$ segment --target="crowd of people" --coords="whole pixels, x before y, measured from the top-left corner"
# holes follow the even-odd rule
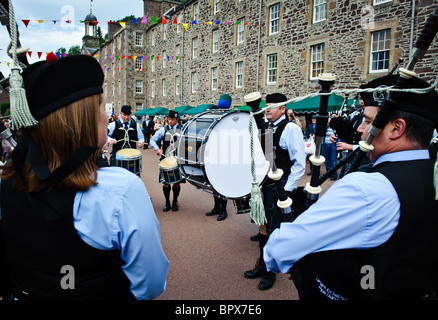
[[[108,125],[102,86],[104,74],[98,62],[93,57],[78,55],[50,61],[41,61],[26,68],[22,74],[30,114],[39,125],[20,127],[18,143],[1,169],[0,206],[0,296],[18,300],[65,299],[153,299],[165,291],[169,262],[162,247],[158,221],[146,186],[139,177],[116,165],[117,150],[152,147],[158,157],[174,151],[170,146],[178,137],[174,134],[181,126],[179,114],[172,110],[161,126],[158,116],[153,120],[145,118],[142,127],[132,119],[131,106],[122,106],[120,118]],[[265,290],[273,287],[278,272],[290,274],[301,299],[421,299],[433,295],[438,283],[438,223],[434,171],[436,155],[427,151],[438,123],[438,93],[434,90],[425,93],[399,92],[391,97],[395,110],[374,140],[372,149],[358,171],[342,176],[334,173],[331,179],[338,180],[313,206],[301,208],[302,195],[297,183],[306,172],[305,139],[316,135],[315,121],[305,126],[285,105],[265,110],[265,129],[273,135],[273,163],[284,172],[280,180],[266,179],[261,186],[266,221],[252,239],[259,242],[259,255],[254,268],[243,272],[245,278],[261,278],[257,288]],[[349,117],[333,117],[328,124],[323,147],[327,171],[334,166],[340,149],[352,151],[359,135],[365,140],[375,117],[386,104],[372,93],[360,94],[361,109]],[[178,211],[178,196],[184,179],[170,182],[160,173],[164,202],[163,211]],[[366,83],[362,88],[391,88],[399,76],[385,76]],[[289,211],[279,207],[279,187],[294,202]],[[266,94],[266,106],[288,101],[283,93]],[[429,84],[413,76],[405,82],[405,88],[428,88]],[[221,208],[226,205],[215,201],[215,207],[206,216],[217,215],[220,222],[228,216]],[[103,149],[108,143],[112,145],[111,162],[102,166]],[[232,97],[222,94],[218,108],[229,109]],[[364,284],[363,266],[371,267],[374,277]],[[13,114],[11,121],[18,123],[21,114]],[[55,82],[46,80],[61,77],[67,80]],[[64,271],[74,271],[74,277]]]

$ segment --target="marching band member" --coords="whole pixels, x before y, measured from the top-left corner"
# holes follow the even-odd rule
[[[438,208],[433,181],[433,161],[429,159],[428,149],[434,129],[438,124],[438,95],[433,90],[426,94],[402,92],[393,97],[396,109],[381,132],[373,141],[374,150],[366,155],[375,164],[369,172],[355,172],[348,174],[334,184],[316,203],[290,223],[284,223],[272,233],[264,250],[264,257],[269,271],[290,273],[302,299],[401,299],[419,299],[430,293],[438,285],[438,232]],[[368,130],[379,109],[372,93],[365,99],[364,122],[357,128],[364,140],[369,135]],[[382,85],[391,86],[397,82],[393,75],[369,81],[366,88],[376,88]],[[429,84],[413,76],[407,83],[409,88],[427,88]]]
[[[22,134],[10,160],[1,169],[1,192],[0,247],[5,247],[5,254],[0,256],[0,264],[9,266],[13,296],[20,300],[37,299],[153,299],[162,293],[165,288],[169,263],[162,249],[158,222],[148,193],[142,181],[135,175],[122,168],[114,167],[99,168],[96,163],[102,155],[102,148],[107,140],[107,119],[102,87],[104,75],[98,62],[90,56],[74,55],[50,62],[40,61],[23,70],[24,85],[31,115],[39,122],[37,126],[21,129]],[[12,114],[13,122],[20,114]]]
[[[161,160],[170,155],[174,155],[175,151],[168,148],[177,140],[177,133],[181,131],[182,126],[178,123],[179,117],[178,113],[170,109],[168,118],[169,124],[162,127],[158,130],[150,140],[150,143],[152,147]],[[165,205],[162,210],[166,212],[171,209],[174,211],[178,211],[178,199],[180,192],[181,188],[180,183],[184,183],[185,180],[173,184],[172,186],[164,181],[160,174],[159,180],[163,185],[163,192],[165,199]],[[172,189],[173,194],[172,207],[170,201],[170,193]],[[159,149],[158,142],[162,140],[162,148]]]
[[[300,127],[286,118],[285,113],[286,106],[266,110],[266,117],[268,121],[268,126],[273,132],[273,143],[275,155],[275,165],[283,170],[283,176],[284,188],[289,196],[294,199],[298,182],[305,172],[305,156],[302,131]],[[264,184],[262,188],[267,224],[260,227],[259,243],[260,251],[260,257],[257,261],[255,268],[244,272],[244,277],[252,279],[262,277],[262,278],[257,288],[264,290],[271,288],[275,284],[276,277],[274,273],[267,270],[263,256],[263,248],[269,239],[269,234],[279,227],[281,222],[284,221],[280,209],[276,206],[278,198],[277,189],[273,180],[269,179]],[[266,95],[266,106],[281,102],[287,101],[286,95],[278,93]]]
[[[131,106],[127,105],[122,105],[119,119],[110,124],[109,128],[108,137],[108,143],[113,146],[111,155],[112,163],[113,165],[116,158],[116,153],[123,148],[129,148],[136,149],[137,145],[141,149],[144,145],[144,136],[142,131],[140,127],[132,117],[132,110]],[[127,137],[129,139],[124,139]]]

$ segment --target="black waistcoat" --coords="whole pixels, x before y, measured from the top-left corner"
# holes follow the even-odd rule
[[[286,119],[284,119],[275,127],[275,131],[273,135],[273,145],[275,153],[275,164],[278,168],[283,170],[283,174],[282,179],[286,179],[290,175],[291,167],[293,166],[294,162],[290,159],[289,154],[287,148],[286,150],[280,147],[280,138],[286,126],[290,122]],[[272,179],[268,178],[265,184],[269,184],[274,183]]]
[[[375,248],[360,250],[338,250],[328,251],[311,254],[301,259],[291,271],[301,290],[300,295],[303,299],[319,299],[326,298],[339,299],[343,298],[350,299],[419,299],[423,296],[432,292],[438,284],[438,201],[434,200],[435,194],[433,183],[433,162],[429,160],[417,160],[391,163],[387,162],[373,168],[370,172],[379,172],[386,176],[395,188],[400,202],[400,220],[392,236],[383,244]],[[374,289],[370,288],[373,283]]]
[[[134,130],[128,130],[129,142],[130,149],[131,148],[136,149],[136,141],[138,140],[137,129],[137,125],[135,121],[131,119],[129,123],[129,128]],[[122,121],[117,120],[115,123],[115,128],[111,138],[113,138],[117,140],[124,139],[125,135],[125,133],[124,124],[120,122]],[[121,149],[125,142],[124,140],[123,140],[113,145],[113,151],[117,152]]]
[[[134,297],[130,290],[130,282],[120,267],[124,264],[119,250],[98,250],[85,243],[78,235],[73,223],[73,204],[76,192],[64,190],[58,190],[29,195],[12,187],[8,180],[1,180],[1,223],[3,239],[10,271],[10,276],[14,295],[19,299],[57,300],[72,299],[133,299]]]
[[[177,132],[181,133],[180,131],[182,127],[178,124],[176,128],[177,129],[170,129],[170,126],[168,125],[165,126],[165,131],[162,143],[163,143],[163,154],[166,154],[166,150],[167,151],[171,141],[176,142],[178,138],[175,134]],[[175,152],[174,152],[170,154],[175,154]],[[175,148],[177,147],[175,144]]]

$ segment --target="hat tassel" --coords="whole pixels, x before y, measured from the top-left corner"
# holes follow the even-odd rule
[[[31,127],[37,125],[38,123],[32,115],[30,111],[26,97],[26,92],[22,85],[23,83],[23,79],[19,72],[19,68],[13,68],[11,72],[10,81],[10,107],[12,120],[10,125],[14,131],[23,127]]]

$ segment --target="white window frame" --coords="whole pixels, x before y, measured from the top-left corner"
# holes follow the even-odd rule
[[[215,53],[219,51],[219,29],[216,29],[212,31],[212,53]]]
[[[196,71],[191,73],[191,89],[192,93],[196,93],[197,87],[196,89],[197,81],[197,75]]]
[[[197,21],[199,16],[199,4],[197,3],[196,2],[193,6],[193,21]]]
[[[213,0],[213,14],[216,15],[220,10],[220,0]]]
[[[181,14],[177,14],[177,33],[178,35],[181,31]]]
[[[151,72],[155,72],[155,59],[151,59]]]
[[[167,24],[163,24],[163,40],[166,40],[167,38]]]
[[[267,79],[267,85],[274,85],[277,83],[278,71],[278,53],[273,53],[275,54],[271,54],[267,55],[267,76],[266,81]]]
[[[238,88],[242,88],[243,86],[243,61],[237,61],[235,65],[235,87]]]
[[[155,82],[153,79],[151,82],[151,97],[154,98],[155,96]]]
[[[151,46],[154,47],[155,45],[155,30],[152,30],[151,37]]]
[[[393,0],[373,0],[373,5],[376,6],[374,5],[379,5],[381,4],[393,2]]]
[[[280,15],[280,3],[277,3],[270,6],[269,7],[269,36],[274,35],[279,33]]]
[[[309,79],[314,80],[318,79],[318,74],[324,72],[324,68],[325,64],[324,62],[325,54],[325,43],[321,43],[311,46],[310,68],[310,75]],[[316,75],[314,75],[314,72],[316,72]]]
[[[176,47],[176,55],[175,59],[176,59],[176,64],[179,64],[179,62],[181,58],[180,54],[181,52],[181,48],[180,44],[177,44]],[[176,58],[177,56],[178,58],[177,60]]]
[[[143,47],[143,33],[139,32],[135,32],[135,46],[138,47]]]
[[[175,78],[175,94],[178,95],[180,94],[180,77],[178,74]]]
[[[166,79],[162,79],[162,95],[165,96],[166,96]]]
[[[198,38],[196,37],[195,36],[192,40],[192,59],[196,59],[197,57],[197,48]]]
[[[213,67],[211,70],[211,91],[217,91],[218,80],[218,76],[217,71],[218,71],[218,67]]]
[[[135,61],[135,68],[138,69],[142,69],[143,67],[143,61],[142,59],[138,59],[138,57]]]
[[[237,26],[237,45],[239,45],[244,44],[245,38],[245,27],[244,29],[245,18],[242,18],[237,21],[240,22]]]
[[[370,53],[370,57],[369,72],[372,73],[378,73],[385,72],[389,71],[390,48],[391,34],[391,29],[386,29],[384,30],[376,31],[371,33]],[[386,68],[379,68],[380,63],[386,64]],[[377,68],[374,67],[377,62]],[[383,60],[382,57],[382,53],[383,55]],[[377,59],[374,58],[377,57]]]
[[[143,92],[143,80],[136,80],[135,83],[135,93],[138,94],[142,94]]]
[[[314,0],[313,3],[313,23],[317,23],[323,21],[325,21],[327,18],[327,0]]]
[[[166,68],[167,52],[165,51],[163,51],[163,55],[162,60],[163,61],[162,66],[164,70]]]

